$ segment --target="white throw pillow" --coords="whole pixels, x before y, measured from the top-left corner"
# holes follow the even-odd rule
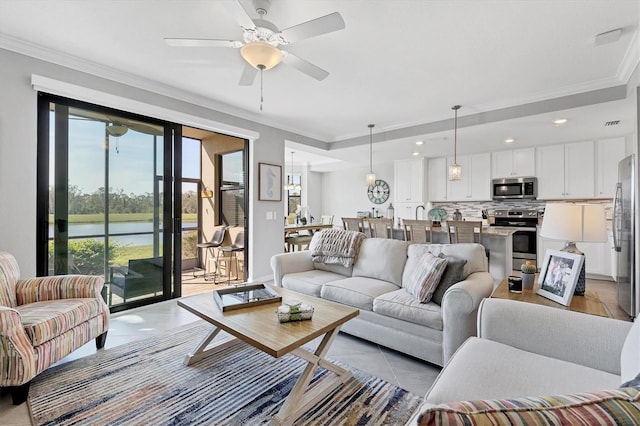
[[[417,265],[406,284],[405,288],[411,294],[421,303],[427,303],[431,298],[436,289],[445,270],[448,262],[446,258],[442,258],[435,256],[430,252],[426,252],[420,259]]]

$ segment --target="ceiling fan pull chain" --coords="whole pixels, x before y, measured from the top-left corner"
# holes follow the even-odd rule
[[[263,73],[264,67],[259,67],[260,69],[260,111],[264,110],[263,109]]]

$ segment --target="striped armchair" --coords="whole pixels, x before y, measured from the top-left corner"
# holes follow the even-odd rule
[[[8,388],[12,395],[13,404],[17,405],[26,401],[31,381],[34,377],[95,337],[97,349],[103,348],[106,340],[109,321],[109,309],[100,294],[105,280],[100,276],[66,275],[42,277],[20,280],[18,264],[13,256],[6,252],[0,252],[0,388]]]

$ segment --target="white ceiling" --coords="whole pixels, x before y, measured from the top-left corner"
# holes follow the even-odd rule
[[[288,45],[290,51],[331,73],[321,83],[282,63],[264,74],[264,111],[259,111],[259,77],[252,87],[238,86],[244,62],[235,48],[179,48],[166,46],[163,37],[221,38],[240,39],[242,32],[223,3],[234,0],[148,0],[126,1],[94,0],[0,0],[0,47],[115,78],[123,82],[172,92],[181,91],[185,98],[210,100],[219,110],[301,134],[300,142],[288,141],[287,147],[296,151],[295,163],[308,163],[318,171],[369,164],[367,123],[374,123],[374,163],[410,157],[417,139],[426,142],[416,150],[425,157],[453,154],[452,105],[459,104],[458,153],[467,153],[631,134],[636,106],[624,99],[588,105],[622,96],[606,90],[581,97],[572,95],[626,84],[640,57],[638,38],[640,0],[430,0],[273,0],[267,19],[281,29],[337,11],[343,16],[347,28]],[[596,47],[594,35],[622,27],[620,40]],[[313,149],[304,144],[305,137],[327,142],[329,150]],[[550,122],[559,117],[569,118],[566,126],[554,127]],[[252,17],[257,17],[249,0],[239,0]],[[603,127],[609,120],[622,120],[618,126]],[[503,141],[510,136],[517,141],[508,147]],[[568,95],[562,103],[548,101]]]

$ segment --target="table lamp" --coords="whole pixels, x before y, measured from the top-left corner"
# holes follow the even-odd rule
[[[565,240],[566,243],[562,250],[571,253],[585,255],[576,247],[576,242],[607,242],[604,206],[600,204],[547,203],[545,207],[544,216],[540,234],[543,237],[559,240]],[[585,257],[574,293],[576,295],[584,295],[586,288],[585,263]]]

